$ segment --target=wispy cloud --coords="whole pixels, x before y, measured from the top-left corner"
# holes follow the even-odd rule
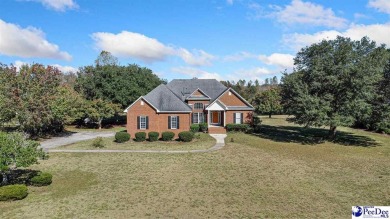
[[[58,45],[48,42],[45,38],[45,34],[40,30],[36,28],[32,27],[23,28],[17,25],[11,23],[7,23],[0,19],[0,54],[11,56],[15,56],[27,58],[48,58],[57,59],[68,60],[68,61],[72,59],[71,55],[66,52],[60,50]]]
[[[301,25],[320,26],[336,28],[344,28],[347,24],[347,20],[343,18],[336,16],[331,8],[326,8],[321,5],[307,1],[297,0],[292,0],[290,4],[282,6],[278,5],[270,5],[266,8],[257,3],[253,3],[249,4],[248,8],[254,12],[250,15],[254,18],[271,18],[275,19],[280,23],[288,25],[294,25],[296,24]]]
[[[19,0],[21,1],[25,1],[38,2],[45,6],[46,8],[57,11],[61,11],[62,12],[67,10],[76,9],[79,7],[77,3],[73,0]]]
[[[338,36],[342,36],[351,38],[353,40],[359,40],[363,37],[366,36],[380,44],[385,44],[390,45],[390,28],[390,23],[385,24],[380,24],[362,25],[352,24],[349,28],[342,32],[334,30],[330,30],[317,32],[313,34],[303,34],[299,33],[287,34],[283,36],[283,43],[288,47],[296,51],[304,47],[314,43],[317,43],[323,40],[330,40],[334,39]]]
[[[384,13],[390,14],[390,1],[388,0],[369,0],[368,5],[368,6],[377,10]]]
[[[166,45],[153,38],[134,32],[123,31],[117,34],[102,32],[93,33],[92,37],[95,42],[97,48],[99,49],[108,51],[115,55],[122,57],[129,57],[139,59],[148,62],[162,61],[170,56],[176,56],[181,58],[187,64],[195,66],[200,66],[211,65],[213,61],[216,57],[202,50],[196,49],[192,50],[192,52],[184,48],[178,48]]]

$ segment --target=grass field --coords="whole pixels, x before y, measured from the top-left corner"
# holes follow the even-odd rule
[[[196,218],[350,218],[352,205],[390,205],[390,137],[379,134],[346,128],[340,129],[341,133],[335,143],[324,141],[321,135],[328,131],[324,129],[306,129],[286,123],[283,116],[272,119],[263,118],[263,131],[260,135],[229,134],[224,149],[210,153],[190,154],[122,154],[118,153],[76,154],[65,153],[51,154],[50,159],[32,167],[53,173],[53,184],[47,187],[34,188],[29,186],[29,196],[24,200],[13,202],[0,202],[1,218]]]
[[[89,140],[80,142],[66,146],[58,147],[58,149],[79,149],[90,150],[94,149],[109,150],[166,150],[195,150],[206,149],[210,148],[215,145],[216,141],[209,135],[204,133],[200,133],[195,136],[199,135],[199,139],[195,138],[193,141],[188,143],[176,141],[171,141],[167,142],[163,141],[148,142],[150,141],[140,142],[136,142],[132,140],[124,143],[118,143],[114,142],[115,138],[114,137],[108,138],[103,138],[103,142],[104,148],[97,148],[92,146],[92,142],[95,140]]]

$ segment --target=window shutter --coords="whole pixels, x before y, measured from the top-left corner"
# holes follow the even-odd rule
[[[168,129],[171,129],[171,116],[168,116]]]
[[[149,120],[147,115],[146,118],[146,129],[149,129]]]
[[[241,119],[240,123],[243,124],[243,113],[241,113]]]
[[[179,123],[180,125],[179,116],[177,116],[177,117],[177,128],[178,130],[180,128]]]
[[[137,116],[137,129],[140,129],[140,116]]]
[[[191,120],[191,124],[195,123],[194,122],[194,113],[192,113]]]
[[[233,113],[233,122],[235,125],[236,121],[236,113]]]

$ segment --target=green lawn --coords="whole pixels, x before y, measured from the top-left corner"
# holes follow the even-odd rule
[[[263,131],[260,135],[230,134],[226,140],[227,144],[223,149],[211,153],[185,154],[77,153],[52,153],[50,159],[32,167],[53,173],[53,184],[47,187],[29,187],[29,196],[22,201],[0,203],[1,218],[196,218],[350,218],[352,205],[390,205],[390,137],[384,135],[346,128],[342,128],[339,137],[334,143],[325,141],[321,135],[328,131],[324,129],[306,129],[286,123],[283,116],[272,119],[263,118]]]
[[[193,141],[188,143],[176,141],[171,141],[167,142],[161,141],[151,142],[147,141],[143,142],[136,142],[132,140],[128,142],[122,143],[118,143],[114,142],[114,137],[110,138],[103,138],[103,142],[104,148],[97,148],[92,146],[92,142],[95,140],[88,140],[65,146],[59,147],[56,149],[79,149],[90,150],[94,149],[109,150],[123,150],[121,149],[128,150],[193,150],[208,149],[215,145],[216,141],[209,134],[200,133],[195,135],[200,137],[193,140]]]

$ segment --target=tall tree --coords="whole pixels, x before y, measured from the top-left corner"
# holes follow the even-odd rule
[[[279,87],[272,87],[268,89],[264,91],[263,91],[256,95],[254,102],[256,113],[269,115],[269,118],[271,118],[273,114],[278,113],[280,113],[282,109],[281,100],[281,96]]]
[[[117,104],[120,104],[123,109],[128,106],[140,96],[146,94],[159,85],[166,82],[162,80],[149,69],[140,67],[137,65],[122,66],[109,64],[99,65],[101,64],[93,66],[87,66],[80,68],[75,88],[78,92],[82,93],[85,98],[89,100],[93,100],[100,99]]]
[[[295,116],[289,120],[296,123],[308,126],[329,126],[330,137],[335,137],[338,126],[351,126],[355,120],[355,114],[365,109],[368,104],[366,100],[373,94],[386,61],[387,54],[384,45],[377,47],[375,42],[371,41],[365,37],[358,41],[352,41],[348,38],[338,37],[334,40],[324,40],[321,42],[302,49],[297,55],[294,60],[295,68],[292,74],[284,74],[281,85],[282,89],[282,96],[286,112]]]
[[[86,108],[86,116],[98,125],[98,128],[101,129],[102,127],[102,123],[103,119],[108,118],[113,116],[118,112],[120,111],[120,107],[119,105],[108,102],[101,99],[95,99],[97,100],[89,101]]]

